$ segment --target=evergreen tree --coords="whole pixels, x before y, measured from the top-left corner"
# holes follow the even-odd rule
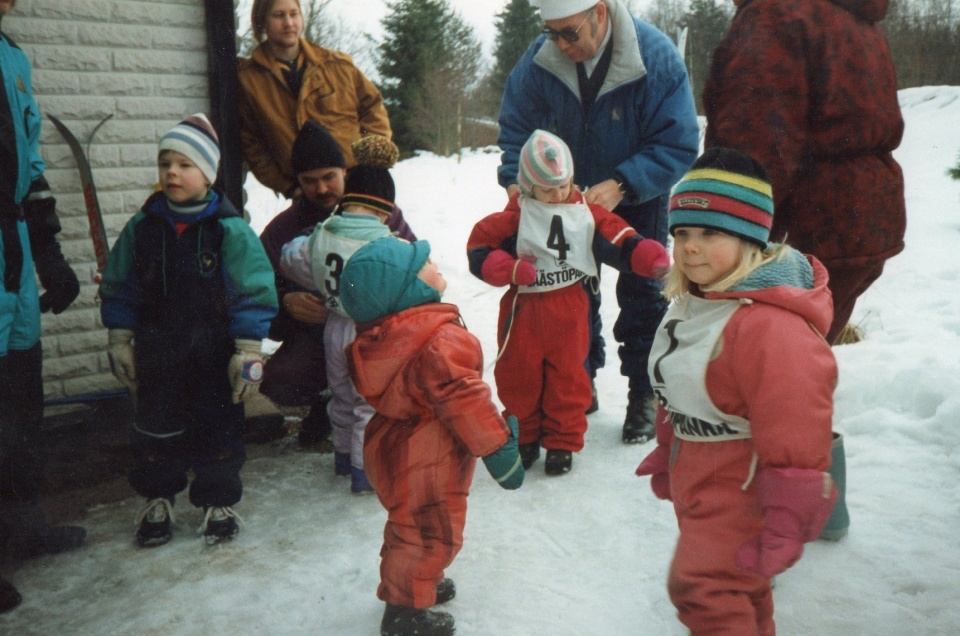
[[[502,95],[507,77],[516,63],[542,29],[542,24],[537,10],[531,6],[528,0],[510,0],[504,9],[496,15],[495,24],[497,28],[495,54],[495,64],[490,77],[490,89],[498,95]]]
[[[948,169],[948,175],[952,177],[952,178],[956,180],[960,180],[960,155],[958,155],[957,165]]]
[[[481,46],[472,29],[450,7],[447,0],[396,0],[387,4],[390,13],[383,19],[385,38],[380,47],[381,59],[378,67],[382,81],[382,92],[390,115],[395,141],[404,153],[426,148],[446,155],[457,149],[464,101],[469,87],[476,82],[481,60]]]
[[[708,75],[713,52],[724,36],[732,16],[727,3],[715,0],[692,0],[684,15],[684,23],[688,28],[687,47],[685,57],[697,107],[701,109],[702,90]]]

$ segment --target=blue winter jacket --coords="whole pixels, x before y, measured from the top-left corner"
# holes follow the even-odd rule
[[[10,112],[0,114],[0,118],[10,128],[4,133],[5,141],[13,140],[17,174],[13,184],[5,184],[11,193],[15,204],[23,202],[33,182],[43,176],[44,164],[39,151],[39,141],[41,126],[39,110],[33,95],[30,64],[26,54],[4,35],[0,32],[0,67],[2,82]],[[0,240],[0,357],[5,356],[9,350],[28,350],[40,340],[40,313],[32,251],[25,221],[21,219],[15,223],[22,253],[19,290],[9,292],[2,283],[6,274],[6,257]],[[0,175],[5,181],[14,175]]]
[[[619,177],[627,182],[636,198],[629,202],[640,203],[667,193],[693,162],[697,154],[699,137],[695,106],[685,67],[674,44],[659,30],[633,17],[619,0],[607,0],[612,30],[613,54],[608,72],[594,104],[587,114],[582,110],[575,64],[542,35],[534,41],[518,62],[509,76],[502,100],[498,143],[502,151],[497,181],[504,187],[516,182],[519,151],[532,132],[539,128],[555,133],[569,145],[575,162],[575,182],[582,187],[589,187],[607,179]]]

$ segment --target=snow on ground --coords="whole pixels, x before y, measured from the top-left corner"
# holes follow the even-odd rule
[[[835,427],[846,436],[851,533],[839,544],[813,543],[795,568],[777,578],[776,617],[782,634],[946,635],[960,633],[960,550],[955,534],[960,521],[960,299],[955,255],[960,247],[960,184],[944,175],[960,149],[960,87],[925,87],[900,92],[908,129],[897,157],[906,173],[909,222],[906,251],[888,263],[886,272],[861,301],[853,318],[868,332],[865,342],[835,349],[840,368]],[[141,502],[134,497],[88,511],[89,546],[76,553],[32,561],[11,577],[26,597],[21,608],[0,618],[0,634],[282,634],[369,635],[377,633],[383,605],[375,598],[384,512],[374,497],[351,496],[347,479],[333,477],[332,455],[301,451],[291,438],[267,447],[253,447],[243,474],[247,492],[238,508],[247,523],[234,543],[206,548],[194,533],[201,516],[180,498],[175,539],[166,546],[144,551],[133,546],[134,519]],[[665,579],[677,532],[671,505],[656,500],[632,470],[651,446],[627,447],[618,441],[627,395],[610,330],[616,315],[612,271],[603,280],[609,363],[598,377],[601,410],[591,417],[585,450],[576,457],[571,475],[546,478],[540,461],[517,493],[500,490],[479,464],[471,496],[464,548],[447,573],[458,582],[458,597],[448,605],[462,635],[683,635],[665,591]],[[491,381],[499,293],[469,275],[464,252],[466,236],[476,219],[503,206],[503,194],[495,185],[496,152],[467,152],[461,162],[426,154],[400,163],[394,170],[400,201],[415,231],[428,240],[450,284],[447,299],[460,305],[468,327],[483,341]],[[282,203],[253,190],[248,203],[258,230]]]

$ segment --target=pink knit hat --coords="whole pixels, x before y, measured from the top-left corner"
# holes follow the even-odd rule
[[[572,180],[574,172],[573,160],[569,148],[565,142],[554,134],[538,129],[533,132],[520,151],[517,181],[523,195],[532,196],[532,187],[552,188],[564,186]]]

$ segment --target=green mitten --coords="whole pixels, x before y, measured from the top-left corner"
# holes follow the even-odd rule
[[[506,443],[496,451],[484,457],[483,461],[488,471],[501,487],[512,490],[520,487],[523,482],[525,472],[520,457],[517,440],[519,428],[519,424],[516,416],[509,416],[506,421],[511,432]]]

